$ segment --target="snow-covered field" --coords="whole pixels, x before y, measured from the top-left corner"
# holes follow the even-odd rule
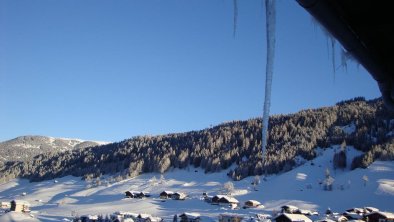
[[[230,181],[225,172],[204,174],[204,170],[197,168],[192,168],[184,170],[174,169],[164,174],[162,181],[159,174],[152,173],[142,175],[135,178],[108,184],[102,179],[102,185],[87,189],[87,182],[75,177],[67,177],[49,181],[30,183],[26,180],[18,179],[0,185],[0,201],[10,201],[14,199],[28,200],[31,204],[32,214],[41,221],[60,221],[66,218],[71,219],[72,215],[95,214],[110,214],[116,211],[126,211],[138,213],[148,213],[169,220],[176,214],[187,212],[196,212],[211,218],[216,218],[219,213],[228,212],[249,215],[257,213],[271,213],[287,203],[303,209],[308,209],[323,212],[329,207],[334,211],[341,212],[349,208],[355,207],[372,206],[384,211],[394,211],[394,162],[375,162],[368,169],[344,170],[333,170],[331,161],[334,153],[340,147],[335,147],[331,149],[321,150],[321,155],[312,161],[307,161],[302,165],[288,172],[268,177],[259,184],[256,192],[251,184],[254,178],[250,177],[234,183],[235,190],[232,195],[242,203],[252,198],[259,201],[266,207],[258,209],[238,209],[232,210],[226,207],[208,204],[201,199],[203,191],[212,195],[220,193],[225,182]],[[163,201],[158,198],[160,192],[165,190],[185,192],[190,197],[184,201],[174,200]],[[319,182],[324,179],[326,168],[330,168],[331,176],[335,179],[333,191],[324,191]],[[152,197],[144,199],[124,199],[124,193],[128,190],[145,191],[151,193]],[[349,167],[351,158],[361,153],[348,146],[347,156]],[[364,184],[363,175],[368,176],[368,181]],[[17,218],[21,215],[7,215]],[[26,195],[22,195],[25,191]]]

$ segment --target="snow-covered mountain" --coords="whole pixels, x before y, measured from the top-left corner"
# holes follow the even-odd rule
[[[40,221],[63,221],[71,220],[73,215],[98,214],[106,215],[118,211],[125,211],[137,213],[146,213],[161,217],[168,221],[172,221],[173,216],[185,212],[194,212],[203,215],[202,221],[217,221],[218,215],[225,212],[241,214],[247,217],[259,213],[273,214],[283,205],[293,205],[302,209],[317,211],[322,215],[329,206],[335,212],[342,212],[349,208],[370,206],[378,208],[383,211],[394,211],[394,161],[376,161],[365,169],[350,170],[349,167],[339,170],[334,170],[331,157],[340,149],[339,145],[324,149],[320,149],[316,158],[310,161],[300,161],[300,165],[288,172],[269,176],[264,179],[260,177],[261,183],[254,188],[251,184],[256,178],[248,177],[240,181],[233,181],[234,189],[230,194],[240,202],[240,209],[231,209],[226,206],[212,205],[202,200],[202,193],[207,191],[209,195],[218,194],[223,191],[223,184],[229,181],[229,177],[223,172],[205,174],[202,168],[171,169],[162,175],[158,173],[149,173],[125,180],[117,180],[115,175],[108,175],[101,178],[99,182],[95,180],[85,182],[78,177],[69,176],[53,180],[32,183],[24,179],[16,179],[0,184],[0,201],[9,201],[15,199],[21,199],[31,203],[32,215]],[[189,197],[183,201],[159,199],[159,193],[165,190],[186,193]],[[124,192],[128,190],[151,192],[151,197],[144,199],[124,199]],[[326,176],[327,168],[334,179],[333,191],[325,191],[320,183]],[[253,209],[242,209],[244,202],[252,199],[260,202],[266,207]],[[361,153],[349,145],[346,149],[348,161]],[[7,215],[17,221],[20,215]],[[367,182],[362,178],[368,178]],[[0,217],[0,221],[6,218]]]
[[[0,162],[13,161],[23,161],[31,158],[39,154],[48,153],[52,153],[63,152],[69,150],[75,149],[79,149],[105,144],[104,142],[86,141],[78,139],[58,138],[49,137],[43,136],[22,136],[6,141],[0,143]]]

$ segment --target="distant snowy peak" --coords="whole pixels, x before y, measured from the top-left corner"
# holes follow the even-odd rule
[[[81,149],[94,146],[108,144],[105,142],[85,141],[80,139],[56,138],[52,137],[40,136],[32,136],[23,136],[13,139],[6,141],[0,143],[0,162],[13,161],[21,161],[26,160],[40,154],[44,153],[63,152],[68,150],[77,149]]]

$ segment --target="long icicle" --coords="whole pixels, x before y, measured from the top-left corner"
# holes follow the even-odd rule
[[[237,0],[233,0],[234,9],[233,22],[233,36],[235,39],[237,26],[238,14],[238,7]]]
[[[266,23],[267,45],[267,51],[266,72],[265,93],[264,108],[263,115],[263,119],[262,126],[263,124],[262,135],[262,145],[263,163],[266,150],[267,141],[268,133],[268,123],[270,110],[270,106],[272,81],[274,63],[275,43],[275,0],[265,0],[266,10]]]

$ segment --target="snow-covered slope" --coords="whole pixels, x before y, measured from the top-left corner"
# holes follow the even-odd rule
[[[36,155],[48,152],[63,152],[67,150],[83,148],[104,144],[106,144],[105,142],[85,141],[79,139],[57,138],[41,136],[22,136],[11,140],[5,141],[0,143],[0,162],[11,161],[19,161],[28,159]]]
[[[394,211],[394,162],[374,162],[368,169],[344,170],[333,170],[331,162],[333,155],[340,148],[337,146],[321,151],[320,156],[312,161],[308,161],[291,171],[262,179],[256,192],[251,184],[254,178],[250,177],[240,181],[234,182],[233,196],[242,203],[247,200],[252,199],[260,201],[266,208],[260,209],[240,209],[232,210],[227,207],[209,204],[201,200],[202,193],[207,192],[212,195],[222,192],[223,184],[229,180],[225,172],[206,174],[199,168],[191,168],[187,170],[174,169],[164,174],[162,180],[160,174],[151,173],[142,175],[132,179],[108,183],[105,178],[101,179],[101,185],[87,188],[91,185],[79,178],[68,176],[57,180],[32,183],[22,179],[17,179],[0,185],[0,201],[9,201],[13,199],[20,199],[29,201],[32,205],[33,214],[42,221],[58,221],[64,218],[71,219],[71,215],[94,214],[108,214],[118,211],[128,211],[138,213],[147,213],[162,217],[168,220],[172,220],[173,215],[185,212],[197,212],[210,218],[217,218],[218,213],[229,212],[250,215],[256,213],[271,213],[287,203],[305,209],[309,209],[324,212],[329,206],[332,210],[340,212],[353,207],[373,206],[386,211]],[[168,200],[164,202],[158,198],[160,192],[165,190],[186,192],[190,197],[184,201]],[[152,193],[152,197],[145,199],[124,199],[124,194],[126,190],[145,191]],[[330,170],[331,176],[335,179],[333,191],[324,191],[322,186],[318,183],[325,178],[326,167]],[[348,146],[347,151],[348,161],[361,153]],[[363,176],[368,176],[368,181],[364,183]],[[23,196],[23,191],[28,194]]]

